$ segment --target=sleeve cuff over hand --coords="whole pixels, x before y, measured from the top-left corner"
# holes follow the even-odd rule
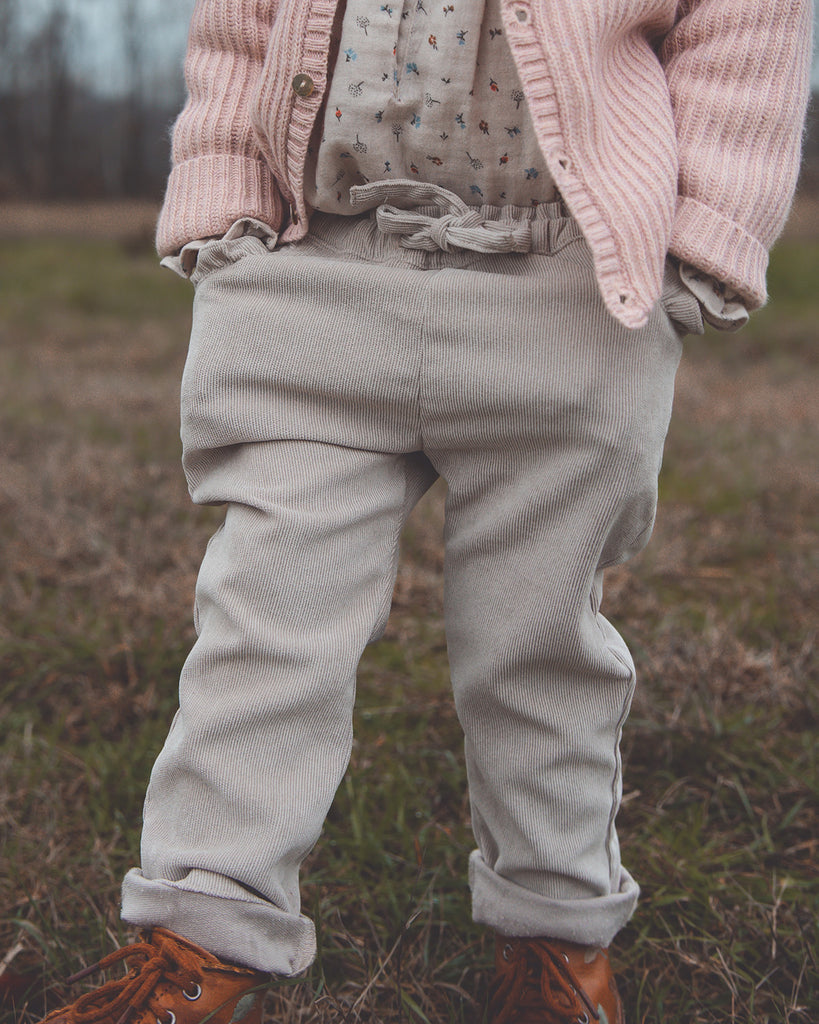
[[[254,218],[277,229],[284,219],[285,203],[266,164],[260,160],[226,155],[197,157],[177,165],[172,170],[157,228],[156,245],[160,257],[178,252],[187,243],[195,239],[223,235],[236,220],[245,217]]]
[[[768,259],[767,249],[739,225],[699,201],[681,196],[678,203],[669,252],[681,262],[690,264],[725,285],[728,290],[735,293],[750,311],[765,304],[767,297],[765,281]]]

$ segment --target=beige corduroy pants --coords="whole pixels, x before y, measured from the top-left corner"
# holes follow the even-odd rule
[[[304,970],[316,952],[313,924],[300,913],[298,866],[316,841],[350,755],[355,673],[362,650],[385,627],[395,577],[399,536],[411,508],[439,474],[448,482],[445,534],[445,613],[454,700],[463,726],[476,848],[469,863],[475,919],[507,933],[607,944],[635,908],[638,886],[621,864],[614,821],[621,795],[620,737],[636,681],[626,644],[600,612],[603,571],[644,546],[654,523],[657,481],[683,331],[698,315],[695,299],[672,282],[645,329],[629,331],[608,315],[598,294],[587,245],[558,202],[529,210],[482,208],[479,220],[428,227],[442,213],[437,202],[406,215],[391,208],[352,219],[315,214],[306,240],[271,252],[255,237],[211,243],[200,253],[192,338],[182,390],[184,465],[194,502],[227,504],[226,520],[208,545],[195,594],[198,639],[183,669],[179,712],[154,769],[146,799],[141,868],[127,873],[123,890],[123,918],[137,925],[165,925],[236,963],[287,975]],[[506,223],[510,245],[529,252],[480,252],[453,246],[459,231],[478,231],[471,244],[498,247]]]

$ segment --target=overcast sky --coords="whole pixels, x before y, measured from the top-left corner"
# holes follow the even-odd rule
[[[80,80],[104,93],[121,92],[129,87],[125,77],[122,41],[122,4],[116,0],[62,0],[71,17],[70,55],[73,71]],[[159,89],[163,82],[178,80],[184,55],[188,23],[195,0],[136,0],[144,60],[143,68],[148,81],[153,81]],[[23,0],[17,4],[24,31],[34,31],[51,7],[51,0]]]
[[[124,88],[121,42],[121,4],[115,0],[65,0],[72,14],[75,26],[72,42],[74,70],[88,84],[96,83],[101,91],[116,92]],[[184,53],[187,25],[195,0],[137,0],[145,45],[145,71],[156,80],[159,88],[162,82],[176,80]],[[33,27],[50,7],[49,0],[24,0],[19,6],[28,25]],[[813,86],[819,91],[819,56],[816,38],[814,43]],[[815,11],[819,22],[819,0],[814,0]]]

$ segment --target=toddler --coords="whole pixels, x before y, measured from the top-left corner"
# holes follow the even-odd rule
[[[172,170],[158,229],[158,252],[196,285],[193,329],[182,389],[184,467],[194,502],[226,504],[226,518],[205,553],[196,593],[197,641],[183,669],[178,711],[146,796],[141,863],[123,881],[122,915],[146,937],[102,962],[130,959],[132,971],[49,1016],[50,1021],[167,1024],[258,1022],[264,983],[305,971],[316,953],[314,925],[300,910],[298,868],[318,837],[350,755],[356,667],[364,646],[383,631],[390,606],[401,529],[414,505],[439,475],[446,479],[445,617],[454,701],[463,727],[476,848],[468,865],[475,917],[498,935],[487,1019],[496,1024],[624,1020],[606,949],[634,910],[639,887],[620,859],[615,820],[622,789],[619,743],[635,684],[634,664],[620,636],[600,612],[603,572],[642,548],[652,531],[657,480],[683,334],[739,327],[765,300],[766,253],[785,222],[796,179],[810,56],[810,0],[313,0],[196,0],[186,64],[189,99],[174,129]]]

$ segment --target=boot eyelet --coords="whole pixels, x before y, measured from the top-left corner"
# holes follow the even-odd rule
[[[576,1019],[576,1024],[590,1024],[590,1019],[587,1013],[584,1012],[582,1016]]]
[[[156,1020],[157,1024],[176,1024],[177,1017],[172,1011],[168,1010],[167,1013],[168,1015],[168,1019],[164,1021],[157,1017]]]
[[[503,946],[502,955],[503,959],[508,963],[514,951],[513,947],[509,942]]]
[[[202,994],[202,989],[200,985],[194,982],[192,986],[192,992],[183,989],[182,993],[185,999],[189,1001],[195,1001],[199,999]]]

